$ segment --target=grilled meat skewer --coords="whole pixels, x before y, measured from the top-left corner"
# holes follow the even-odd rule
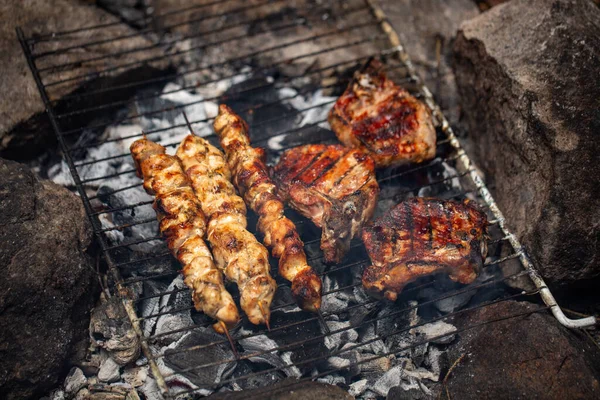
[[[364,229],[362,236],[372,264],[364,270],[362,281],[365,288],[369,293],[394,301],[405,286],[420,277],[441,272],[447,273],[452,280],[465,284],[471,283],[476,279],[487,253],[487,217],[473,202],[466,200],[462,202],[420,198],[414,198],[400,203]]]
[[[269,324],[270,306],[277,286],[269,273],[268,250],[258,242],[254,235],[246,230],[246,209],[243,199],[236,195],[235,190],[230,181],[231,173],[221,152],[204,139],[190,134],[181,143],[176,153],[183,165],[186,173],[191,180],[193,188],[208,219],[207,239],[210,243],[217,265],[223,270],[228,279],[237,283],[241,295],[240,300],[241,306],[252,324]]]
[[[339,140],[346,146],[366,149],[370,154],[378,167],[411,163],[417,163],[433,158],[436,151],[436,135],[430,112],[425,105],[386,77],[379,62],[373,59],[363,70],[356,73],[346,90],[335,103],[328,116],[329,123]]]
[[[301,308],[308,311],[317,311],[321,305],[321,281],[312,268],[308,265],[302,242],[292,221],[285,217],[283,212],[284,206],[277,194],[276,187],[270,178],[265,162],[265,154],[263,149],[251,147],[246,123],[227,106],[221,105],[219,109],[219,113],[214,122],[214,128],[226,153],[228,164],[233,174],[233,182],[249,207],[259,215],[258,228],[264,235],[264,242],[271,250],[273,256],[279,259],[279,274],[292,283],[292,294]]]
[[[160,231],[165,238],[172,253],[183,265],[184,282],[192,291],[195,308],[222,322],[213,326],[217,332],[224,333],[223,323],[228,330],[239,322],[238,310],[231,296],[224,287],[222,272],[215,266],[212,255],[203,239],[206,231],[205,217],[189,181],[176,157],[165,154],[165,148],[144,138],[134,142],[130,148],[136,167],[138,176],[144,179],[144,189],[155,198],[153,206],[157,214]]]
[[[303,215],[311,220],[322,229],[321,246],[327,263],[339,263],[349,248],[351,241],[373,214],[377,200],[379,188],[375,175],[373,160],[364,151],[357,149],[350,149],[340,145],[306,145],[286,150],[273,170],[273,176],[280,189],[280,196]]]

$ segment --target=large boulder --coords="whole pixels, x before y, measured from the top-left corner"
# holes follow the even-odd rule
[[[388,19],[397,32],[414,64],[418,74],[422,77],[450,121],[456,124],[459,115],[458,96],[454,74],[451,67],[452,51],[452,44],[461,23],[479,15],[479,9],[473,0],[381,0],[380,4]]]
[[[38,68],[70,63],[149,46],[154,43],[143,35],[133,36],[125,40],[109,41],[105,40],[119,36],[135,35],[135,30],[123,23],[116,17],[100,9],[90,2],[71,0],[57,0],[53,1],[37,0],[22,1],[0,0],[0,13],[4,22],[0,25],[0,70],[2,74],[0,81],[0,91],[4,99],[0,103],[0,157],[14,159],[30,159],[46,149],[55,139],[35,82],[31,74],[15,31],[15,27],[21,27],[27,37],[102,24],[114,24],[100,29],[79,32],[61,36],[57,40],[43,41],[35,46],[35,53],[39,54],[94,41],[106,41],[100,44],[72,50],[34,60]],[[53,100],[59,100],[66,95],[82,89],[88,90],[132,79],[143,79],[156,73],[155,68],[163,68],[168,60],[162,59],[156,62],[132,65],[116,71],[111,75],[103,75],[90,80],[80,80],[49,87],[49,97]],[[137,61],[164,54],[163,50],[157,47],[138,52],[132,52],[66,66],[56,71],[42,72],[45,83],[93,73],[118,65]],[[126,98],[134,93],[130,90],[89,97],[85,103],[79,103],[80,107],[96,104],[108,98],[114,101]],[[83,115],[89,120],[93,116]],[[60,109],[61,103],[55,105]]]
[[[85,252],[91,241],[91,231],[80,200],[66,189],[47,181],[39,181],[24,165],[0,159],[0,277],[0,399],[27,399],[49,391],[68,370],[67,361],[72,350],[72,345],[84,339],[89,322],[89,313],[97,294],[97,278]]]
[[[600,276],[600,258],[598,250],[600,229],[600,186],[597,181],[600,174],[600,139],[600,84],[600,9],[588,0],[514,0],[495,7],[462,25],[454,45],[456,77],[460,92],[462,108],[474,146],[473,156],[486,173],[488,182],[511,227],[526,246],[545,279],[553,288],[573,288],[592,284],[591,280]]]
[[[448,366],[441,398],[446,399],[590,399],[600,397],[600,352],[582,332],[568,330],[560,325],[549,312],[528,313],[537,310],[539,306],[525,302],[507,301],[478,309],[462,317],[461,326],[470,326],[479,323],[520,314],[524,316],[507,319],[464,331],[446,353]]]

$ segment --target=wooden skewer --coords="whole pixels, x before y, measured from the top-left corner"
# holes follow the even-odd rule
[[[219,321],[219,323],[229,342],[233,352],[236,359],[239,359],[239,355],[237,351],[236,347],[230,334],[227,328],[227,327],[223,321]]]
[[[259,301],[258,305],[265,321],[265,325],[267,326],[267,330],[270,332],[271,328],[270,330],[269,318],[267,318],[267,315],[269,314],[266,314],[263,307],[263,303]]]

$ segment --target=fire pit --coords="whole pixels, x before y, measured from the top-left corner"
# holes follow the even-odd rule
[[[153,18],[149,23],[167,33],[150,48],[164,48],[165,54],[127,61],[126,54],[150,51],[144,47],[88,58],[85,49],[101,43],[93,40],[93,30],[111,28],[109,24],[30,38],[19,29],[19,37],[65,158],[48,172],[53,180],[73,186],[81,197],[134,330],[141,341],[144,358],[137,364],[148,365],[163,396],[247,389],[271,384],[290,378],[315,380],[340,385],[357,397],[385,396],[393,385],[430,392],[429,383],[441,380],[440,359],[445,345],[463,330],[522,315],[522,311],[473,324],[464,324],[461,313],[524,296],[538,296],[540,307],[527,313],[550,310],[564,326],[581,328],[595,323],[595,319],[570,320],[564,316],[516,237],[512,235],[486,186],[427,89],[422,84],[400,42],[378,7],[372,1],[333,2],[297,4],[292,8],[283,2],[275,0],[246,3],[227,1],[191,7]],[[233,342],[211,331],[212,321],[194,310],[189,291],[180,274],[180,268],[157,233],[157,224],[151,197],[144,193],[128,150],[131,143],[143,135],[167,147],[171,154],[189,131],[182,113],[186,112],[195,133],[217,144],[211,125],[220,103],[226,103],[249,122],[253,144],[266,148],[270,164],[276,161],[284,150],[302,144],[336,142],[326,120],[330,108],[355,71],[374,56],[382,61],[389,76],[426,103],[432,110],[436,124],[438,145],[435,159],[423,164],[385,169],[377,173],[381,190],[378,215],[400,201],[415,196],[476,200],[487,213],[491,223],[488,257],[476,282],[465,287],[441,276],[426,277],[409,285],[394,304],[369,298],[362,289],[360,274],[369,261],[362,243],[356,239],[343,262],[330,267],[323,264],[319,230],[292,210],[285,211],[295,223],[304,242],[309,261],[323,279],[323,307],[317,315],[301,311],[293,302],[288,283],[281,279],[272,309],[271,329],[253,326],[246,319],[232,332]],[[111,66],[92,74],[76,73],[83,66],[101,61]],[[84,36],[78,44],[47,50],[49,44]],[[79,62],[61,63],[61,53],[82,52]],[[147,66],[163,72],[150,77],[130,71]],[[53,93],[64,90],[73,86],[73,92],[58,100]],[[249,227],[254,231],[256,216],[250,215]],[[134,35],[155,34],[148,27]],[[170,60],[174,67],[163,70]]]

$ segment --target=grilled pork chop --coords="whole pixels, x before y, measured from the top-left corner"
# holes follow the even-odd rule
[[[420,277],[440,272],[448,273],[452,280],[465,284],[472,283],[478,275],[487,252],[487,216],[470,201],[459,202],[434,199],[414,198],[403,202],[394,207],[383,216],[363,229],[362,237],[367,249],[372,265],[365,269],[362,280],[366,290],[372,294],[394,301],[404,286]]]
[[[306,145],[287,150],[273,170],[274,179],[278,184],[280,196],[290,203],[290,205],[323,229],[321,241],[321,246],[327,263],[340,262],[349,247],[351,239],[358,233],[362,226],[373,214],[379,190],[374,171],[374,163],[367,153],[358,149],[349,149],[339,145]]]
[[[334,105],[329,114],[328,120],[332,129],[343,144],[350,147],[357,147],[369,151],[375,162],[377,167],[421,162],[433,158],[436,151],[436,135],[429,111],[425,105],[386,77],[385,73],[381,71],[381,64],[374,59],[363,70],[356,73],[354,79]]]

